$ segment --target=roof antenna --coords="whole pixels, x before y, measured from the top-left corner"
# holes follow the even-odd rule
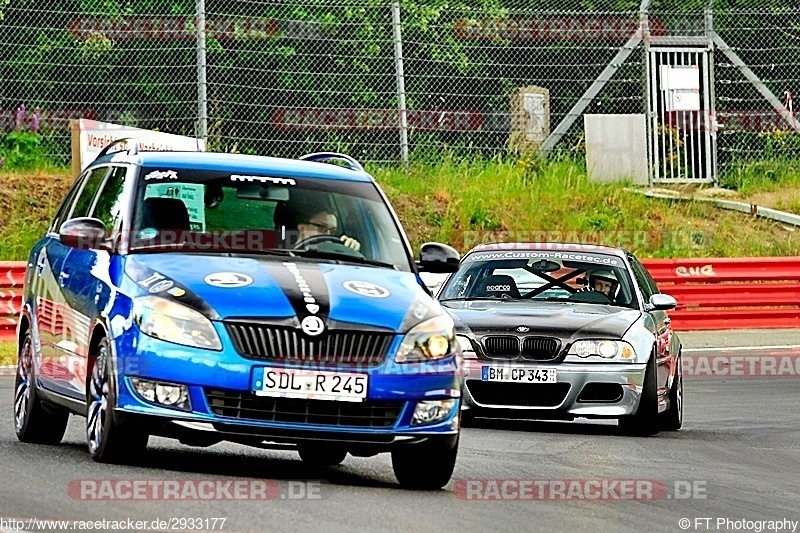
[[[110,142],[104,147],[98,155],[96,159],[100,158],[108,154],[113,146],[132,140],[131,138],[121,138]],[[130,151],[134,153],[138,153],[138,149],[133,149],[133,147]],[[117,151],[122,151],[121,149]]]

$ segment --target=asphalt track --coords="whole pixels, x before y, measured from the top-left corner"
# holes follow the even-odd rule
[[[368,459],[349,457],[338,467],[315,469],[304,465],[293,451],[267,451],[229,444],[193,449],[165,439],[151,439],[147,454],[134,466],[99,465],[91,461],[85,450],[82,418],[72,417],[65,440],[58,447],[20,444],[14,436],[11,413],[13,377],[0,378],[0,531],[49,529],[55,525],[30,522],[31,518],[69,521],[65,530],[128,530],[136,519],[145,523],[136,528],[165,531],[190,530],[242,532],[259,531],[565,531],[794,531],[786,521],[800,521],[800,332],[761,332],[728,335],[718,332],[685,336],[686,355],[691,371],[685,380],[686,400],[685,423],[683,430],[647,438],[620,435],[613,423],[553,423],[482,421],[481,427],[464,429],[454,479],[444,490],[421,492],[401,490],[395,482],[388,454]],[[180,491],[165,500],[160,492],[169,486]]]

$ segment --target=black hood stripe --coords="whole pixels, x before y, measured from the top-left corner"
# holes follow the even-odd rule
[[[327,283],[318,264],[303,262],[284,262],[280,263],[269,261],[259,262],[284,293],[300,320],[308,316],[318,316],[324,320],[328,317],[330,310],[330,298]]]
[[[135,260],[129,260],[125,267],[126,274],[135,282],[140,289],[150,294],[166,298],[178,302],[199,312],[211,320],[218,320],[219,316],[207,303],[189,288],[173,279],[150,268]]]

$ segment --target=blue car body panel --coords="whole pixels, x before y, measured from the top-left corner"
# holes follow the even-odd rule
[[[159,422],[190,422],[234,425],[245,428],[316,431],[334,435],[458,435],[458,403],[445,420],[429,425],[412,425],[411,416],[417,401],[460,398],[462,371],[459,351],[432,363],[397,364],[393,359],[411,322],[407,319],[419,302],[438,307],[423,288],[415,268],[405,272],[380,267],[264,255],[216,255],[184,253],[141,253],[119,254],[106,251],[68,248],[52,233],[34,246],[29,257],[22,327],[29,327],[34,339],[39,387],[53,398],[73,401],[72,406],[85,402],[91,343],[100,333],[110,340],[117,382],[117,411]],[[251,395],[256,375],[266,367],[303,368],[297,361],[272,361],[244,356],[237,351],[223,321],[232,318],[299,321],[299,313],[309,301],[297,299],[298,288],[293,286],[295,271],[311,281],[314,303],[325,323],[344,330],[349,325],[388,332],[393,335],[385,359],[379,364],[363,368],[327,366],[322,370],[363,373],[369,375],[367,402],[402,402],[403,406],[394,424],[386,427],[333,427],[322,424],[271,421],[221,416],[211,410],[206,394],[209,388]],[[242,156],[232,163],[230,157],[195,154],[144,154],[137,156],[108,156],[99,162],[144,165],[232,170],[244,173],[268,170],[272,177],[309,177],[374,183],[370,175],[329,165]],[[209,317],[221,341],[222,350],[201,349],[168,342],[144,334],[135,323],[133,299],[145,296],[161,297],[190,307]],[[190,411],[165,407],[146,401],[133,390],[132,377],[187,385],[191,407]],[[253,282],[238,288],[212,286],[206,278],[227,271],[249,276]],[[358,283],[381,289],[376,295],[358,290]]]

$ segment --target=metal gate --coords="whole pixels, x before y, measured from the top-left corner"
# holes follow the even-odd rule
[[[711,78],[710,54],[708,47],[651,47],[649,51],[648,72],[648,151],[651,183],[716,183],[715,144],[713,108],[713,85]]]

